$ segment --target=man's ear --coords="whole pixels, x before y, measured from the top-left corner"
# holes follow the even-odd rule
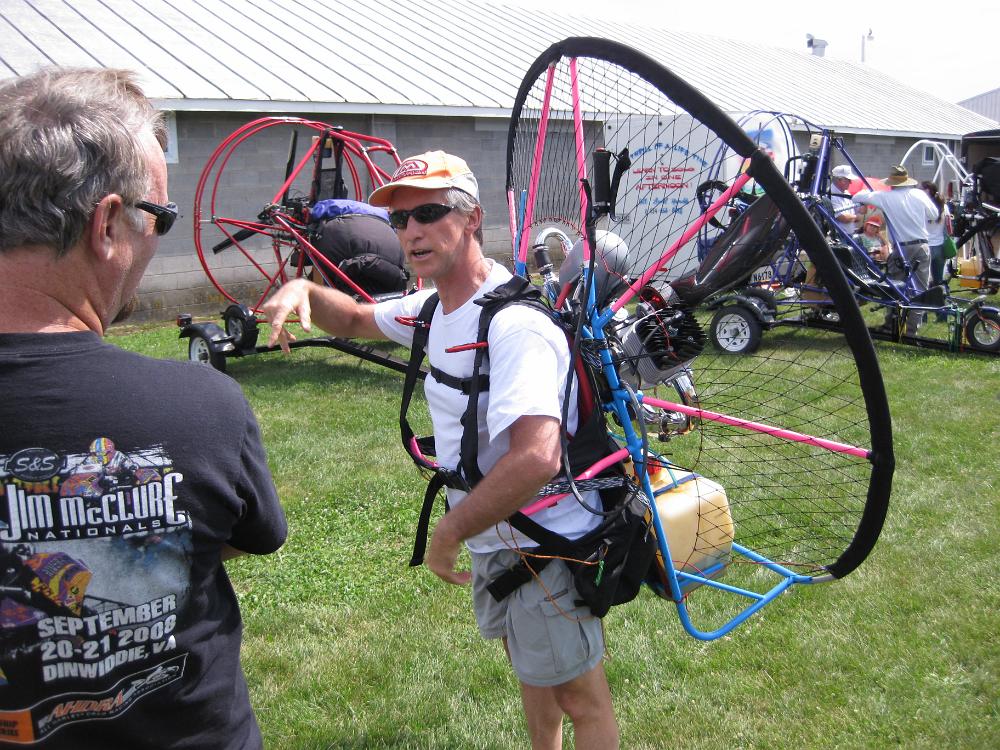
[[[116,194],[109,194],[103,198],[97,204],[87,231],[90,249],[102,260],[106,260],[112,257],[119,232],[123,231],[127,218],[124,213],[126,209],[122,198]]]
[[[476,205],[474,209],[468,216],[468,220],[467,229],[470,230],[470,234],[475,233],[475,231],[479,229],[482,223],[483,213],[481,206]]]

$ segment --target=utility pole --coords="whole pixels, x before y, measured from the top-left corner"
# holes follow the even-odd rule
[[[861,63],[865,63],[866,55],[865,53],[866,49],[866,41],[874,41],[874,37],[871,27],[866,34],[862,34],[861,39]]]

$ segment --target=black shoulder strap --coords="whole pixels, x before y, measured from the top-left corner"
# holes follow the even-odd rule
[[[439,300],[439,295],[435,292],[426,300],[414,322],[414,333],[402,393],[399,422],[403,446],[407,453],[412,456],[411,444],[415,436],[407,418],[408,411],[419,373],[420,367],[425,356],[430,323]]]
[[[401,437],[404,449],[420,465],[424,465],[415,454],[412,447],[415,435],[407,419],[408,410],[418,377],[420,366],[425,356],[430,324],[440,298],[436,292],[430,295],[423,305],[418,315],[413,321],[414,331],[402,394],[399,420]],[[446,475],[441,472],[435,472],[427,487],[419,516],[417,533],[410,565],[415,566],[422,564],[425,550],[427,533],[434,501],[439,490],[446,485]]]
[[[489,313],[490,320],[500,309],[511,303],[523,303],[536,306],[548,313],[548,310],[541,301],[541,290],[530,283],[529,279],[519,276],[513,276],[510,280],[499,286],[490,292],[475,300],[475,304],[480,306]]]
[[[473,372],[468,384],[468,402],[461,421],[462,431],[460,446],[460,461],[462,473],[470,485],[475,485],[483,478],[478,462],[478,438],[479,432],[478,405],[483,383],[481,379],[482,368],[487,352],[485,345],[475,349]],[[489,326],[493,315],[499,308],[484,307],[480,315],[477,339],[479,343],[487,342]]]
[[[462,472],[470,485],[476,485],[483,477],[478,462],[478,403],[483,383],[481,372],[488,349],[486,344],[493,317],[505,307],[511,304],[525,304],[550,313],[541,301],[541,291],[524,277],[516,276],[474,301],[482,308],[479,320],[477,340],[481,347],[476,348],[472,378],[468,382],[468,404],[462,419],[463,430],[460,446],[460,457]]]

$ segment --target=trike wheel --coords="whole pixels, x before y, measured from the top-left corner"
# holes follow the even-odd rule
[[[258,336],[257,321],[253,313],[243,304],[232,304],[224,311],[223,316],[226,334],[232,337],[234,345],[242,350],[255,348]]]
[[[969,343],[973,348],[990,352],[1000,352],[1000,315],[993,310],[979,310],[971,312],[965,321],[964,328],[966,337]]]
[[[710,330],[710,338],[714,346],[724,352],[736,354],[748,354],[756,351],[760,344],[762,333],[761,325],[752,312],[742,305],[728,305],[719,310],[712,319]]]
[[[226,372],[226,365],[225,356],[219,352],[213,351],[207,339],[200,335],[192,335],[189,341],[189,361],[210,365],[221,372]]]

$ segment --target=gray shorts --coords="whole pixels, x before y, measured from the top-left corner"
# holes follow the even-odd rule
[[[593,616],[586,606],[575,606],[574,602],[578,597],[569,569],[564,562],[555,559],[540,573],[540,580],[532,579],[500,602],[495,601],[486,587],[519,559],[518,553],[508,550],[489,553],[471,553],[473,603],[480,634],[487,639],[506,638],[513,668],[519,680],[528,685],[544,687],[562,684],[590,671],[600,663],[604,652],[604,641],[601,620]]]

